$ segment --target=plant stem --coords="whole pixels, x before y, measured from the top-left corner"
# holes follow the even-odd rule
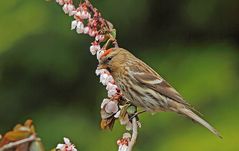
[[[128,147],[128,150],[126,151],[132,151],[134,145],[136,141],[138,133],[138,127],[136,118],[135,116],[132,120],[133,127],[132,132],[132,137]]]
[[[8,149],[12,148],[24,143],[31,142],[37,139],[35,135],[31,135],[30,137],[24,139],[14,142],[9,143],[0,148],[0,151],[4,151]]]

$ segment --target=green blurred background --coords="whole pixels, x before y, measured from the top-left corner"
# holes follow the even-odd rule
[[[161,113],[153,116],[147,112],[140,116],[142,127],[139,131],[139,139],[134,150],[139,151],[239,151],[239,79],[239,0],[233,0],[129,0],[92,0],[95,6],[100,9],[104,17],[110,20],[118,30],[118,41],[121,47],[127,48],[137,56],[149,64],[174,86],[188,101],[204,114],[206,119],[220,131],[225,139],[218,139],[205,129],[189,120],[172,113]],[[22,123],[30,117],[34,120],[38,133],[47,149],[53,148],[61,141],[64,136],[71,138],[80,151],[108,151],[117,150],[116,140],[121,137],[125,129],[117,122],[112,132],[100,130],[99,125],[100,118],[99,110],[102,99],[106,96],[106,91],[99,81],[94,72],[97,65],[97,59],[89,53],[89,47],[92,39],[84,35],[77,35],[75,31],[70,31],[71,18],[63,14],[60,6],[53,2],[47,2],[43,0],[0,0],[0,11],[0,133],[2,134],[13,127],[17,123]]]

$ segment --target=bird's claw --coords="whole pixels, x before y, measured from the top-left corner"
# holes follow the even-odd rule
[[[143,113],[147,111],[145,110],[137,112],[131,116],[129,120],[131,121],[132,119],[136,117],[137,121],[138,119],[138,115]]]

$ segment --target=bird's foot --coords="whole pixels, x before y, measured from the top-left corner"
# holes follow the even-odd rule
[[[136,117],[138,120],[138,115],[143,113],[147,111],[146,110],[142,110],[142,111],[137,112],[132,115],[129,120],[131,120]]]

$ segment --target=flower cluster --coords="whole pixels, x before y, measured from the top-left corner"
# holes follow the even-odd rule
[[[100,70],[96,70],[96,75],[99,76],[100,76],[100,81],[105,87],[106,85],[106,89],[108,92],[108,98],[103,99],[103,101],[101,104],[101,115],[102,121],[101,126],[103,129],[108,128],[112,128],[111,125],[114,121],[115,119],[119,118],[122,125],[126,125],[126,129],[129,130],[132,128],[131,124],[127,114],[121,116],[120,117],[123,106],[124,105],[119,105],[119,104],[122,94],[121,94],[119,89],[115,83],[113,78],[109,72],[108,70],[104,69],[98,69]]]
[[[112,104],[111,100],[112,101],[118,101],[119,97],[121,96],[119,88],[115,84],[113,77],[111,75],[108,70],[104,69],[100,69],[98,70],[97,68],[96,73],[97,74],[95,75],[100,76],[100,81],[105,87],[106,85],[106,89],[108,92],[108,97],[111,99],[104,99],[104,101],[102,103],[101,108],[105,108],[103,107],[107,104]],[[108,113],[111,111],[106,110],[107,113],[108,111]],[[109,101],[106,101],[107,100]]]
[[[95,38],[95,40],[90,44],[92,44],[90,47],[90,51],[92,55],[97,55],[97,59],[99,60],[101,55],[104,53],[104,50],[101,48],[100,43],[105,41],[105,35],[110,32],[111,32],[108,24],[109,22],[103,19],[97,9],[92,6],[91,4],[86,2],[80,3],[78,7],[76,9],[75,7],[72,0],[56,0],[57,3],[62,6],[64,13],[74,17],[74,19],[71,24],[71,30],[75,30],[79,34],[87,34],[90,36]],[[104,29],[108,29],[108,31],[106,30]]]
[[[109,36],[107,36],[111,29],[105,24],[107,23],[101,16],[97,9],[93,8],[91,4],[86,2],[80,3],[77,9],[75,7],[72,0],[56,0],[56,1],[59,5],[63,6],[63,11],[70,16],[71,16],[75,17],[71,24],[71,30],[76,30],[77,33],[82,34],[87,34],[92,37],[94,37],[94,41],[92,42],[90,47],[90,51],[92,55],[96,55],[97,59],[100,60],[101,56],[107,51],[106,49],[101,47],[101,43],[105,42]],[[96,75],[100,77],[100,81],[105,87],[106,85],[106,89],[108,92],[108,98],[104,99],[101,106],[101,116],[103,120],[106,120],[111,117],[112,118],[115,114],[114,118],[118,118],[119,112],[116,116],[116,113],[120,111],[120,108],[118,104],[121,94],[119,89],[115,84],[114,80],[110,73],[105,69],[99,69],[101,70],[96,70]],[[127,125],[124,119],[123,125]],[[108,31],[106,30],[102,30],[104,29],[108,29]],[[106,124],[107,128],[108,124]],[[101,128],[105,128],[104,126]]]
[[[118,140],[117,139],[117,144],[119,147],[118,146],[118,151],[127,151],[128,149],[129,143],[131,138],[131,134],[129,133],[124,133],[122,138]]]
[[[113,29],[113,25],[102,17],[100,13],[97,9],[93,7],[89,0],[85,0],[84,2],[79,4],[77,8],[73,5],[73,0],[56,0],[57,3],[63,7],[64,13],[70,15],[68,16],[73,16],[74,19],[71,24],[71,30],[75,30],[79,34],[86,34],[95,39],[91,44],[90,49],[91,54],[96,56],[99,62],[101,57],[106,54],[108,50],[107,47],[110,41],[111,41],[114,46],[117,47],[117,43],[115,37],[115,29]],[[132,130],[132,124],[130,118],[131,115],[126,111],[129,104],[122,103],[122,95],[113,78],[109,71],[105,69],[96,69],[96,75],[100,77],[100,82],[105,86],[108,93],[108,97],[104,99],[101,105],[101,117],[102,119],[101,124],[101,128],[105,129],[109,128],[110,129],[113,127],[115,119],[119,119],[121,124],[126,126],[126,130]],[[127,149],[127,145],[131,138],[125,135],[121,141],[118,141],[119,147],[119,151],[124,151]],[[62,144],[59,145],[62,147]]]
[[[56,148],[56,150],[63,151],[77,151],[77,149],[76,149],[74,144],[71,143],[69,139],[64,137],[63,140],[64,138],[64,144],[58,144]]]

